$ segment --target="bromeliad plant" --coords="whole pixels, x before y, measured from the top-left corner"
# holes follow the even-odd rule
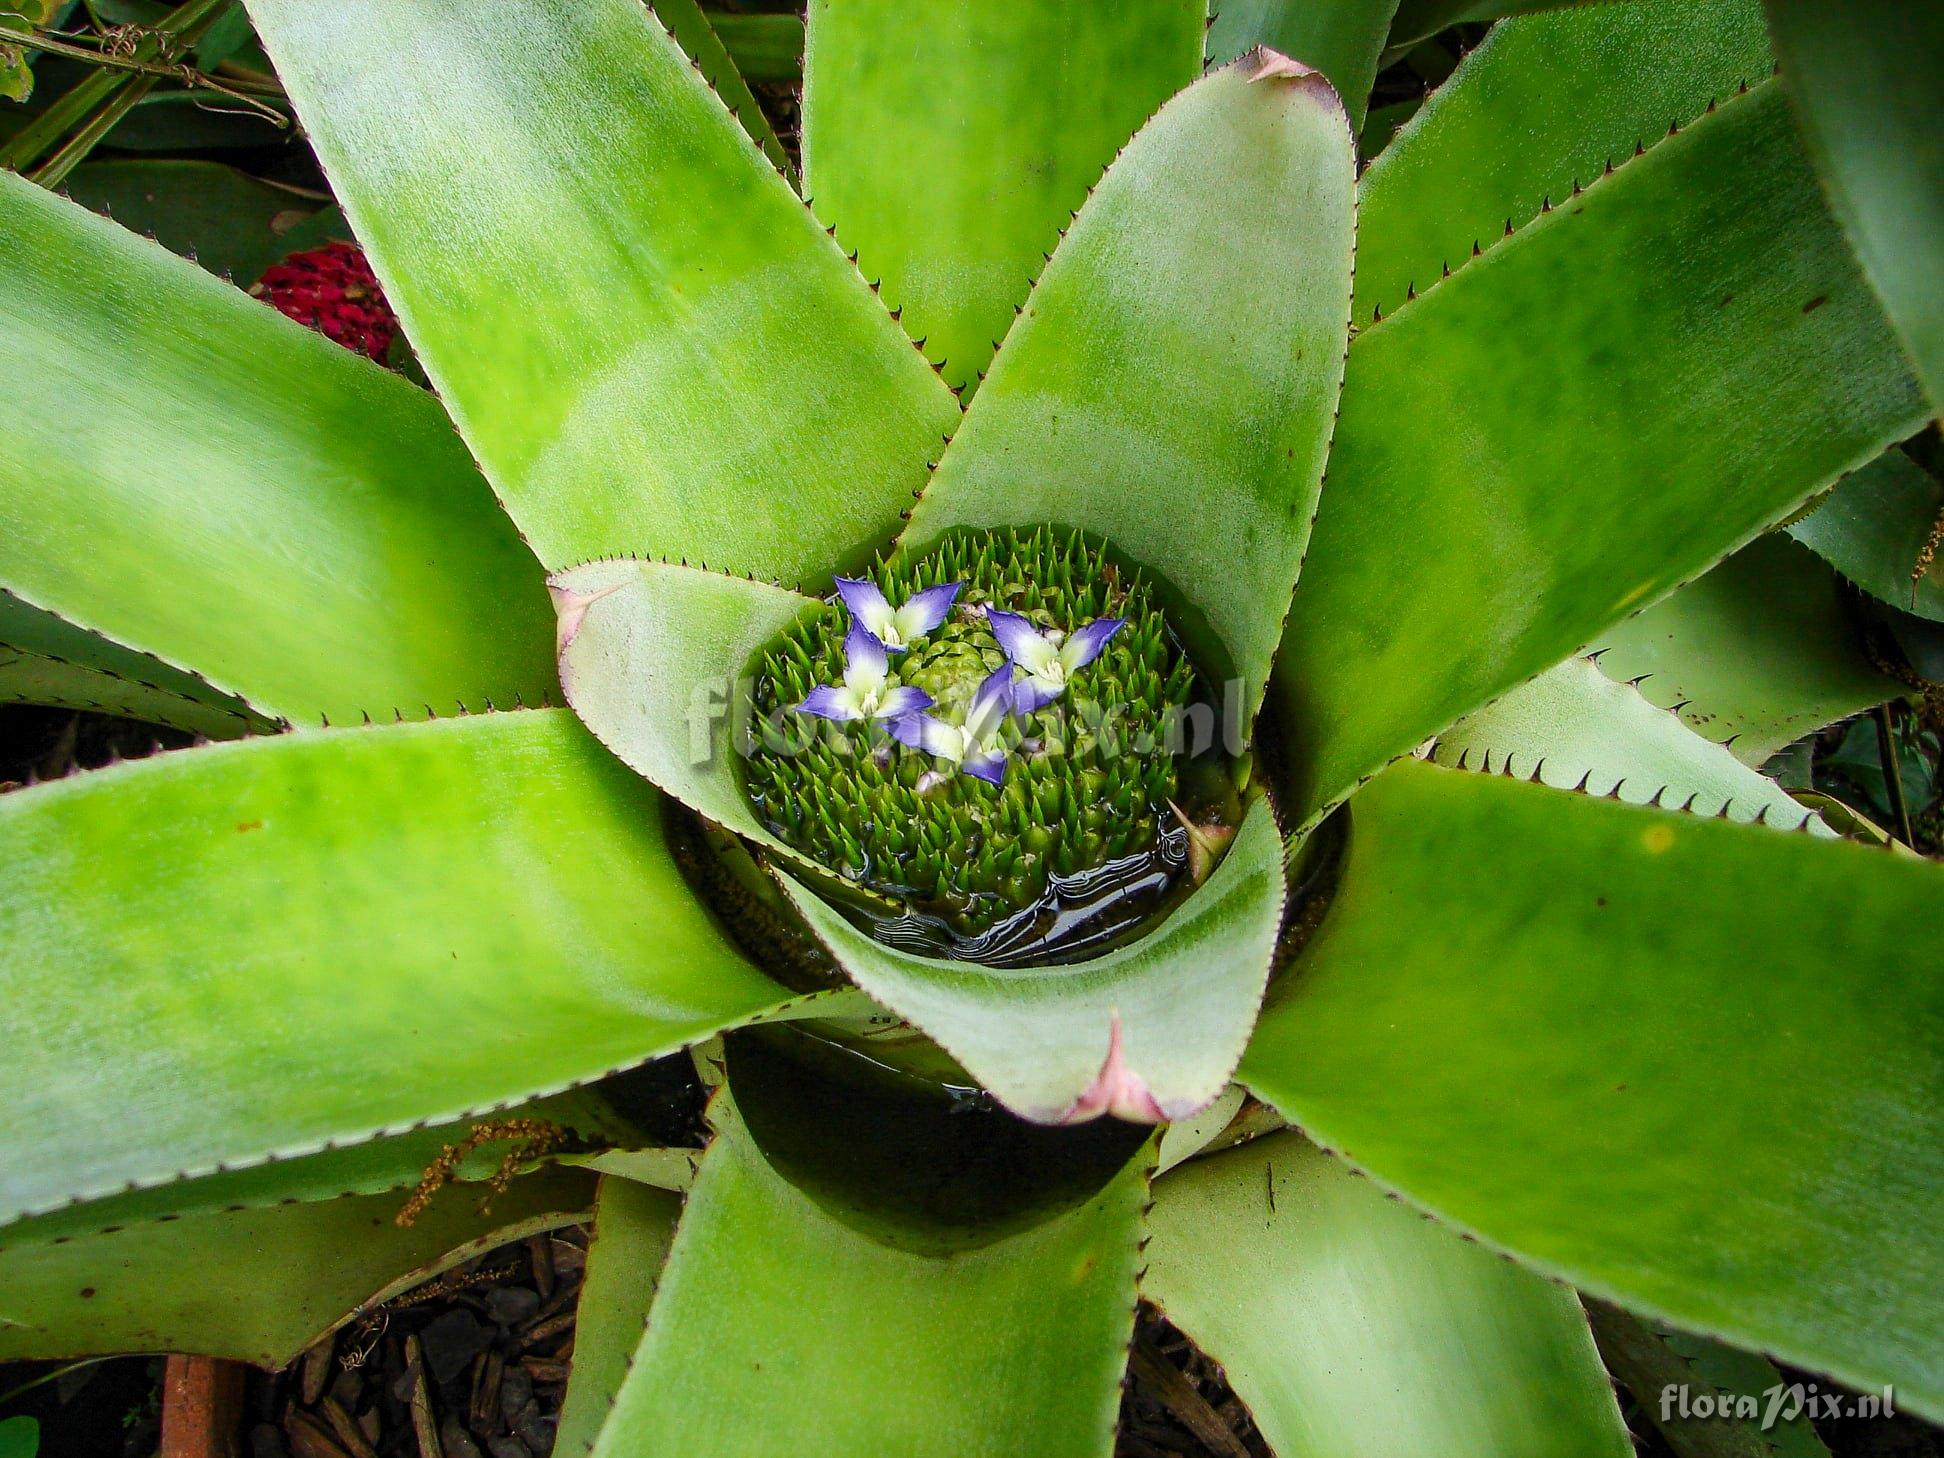
[[[1898,248],[1931,246],[1856,116],[1923,83],[1922,47],[1845,20],[1843,58],[1789,69],[1814,7],[1775,0],[1783,78],[1751,4],[1608,5],[1502,22],[1359,179],[1353,142],[1393,5],[1137,5],[812,3],[800,192],[698,10],[629,0],[249,0],[252,16],[437,398],[28,182],[0,177],[0,582],[18,695],[90,703],[231,740],[21,791],[0,800],[6,1121],[0,1164],[0,1357],[182,1348],[275,1363],[370,1302],[491,1241],[583,1214],[601,1177],[562,1452],[1105,1454],[1138,1293],[1220,1360],[1277,1453],[1624,1454],[1629,1443],[1574,1288],[1598,1296],[1608,1358],[1631,1377],[1684,1352],[1622,1309],[1944,1410],[1935,926],[1944,871],[1830,837],[1756,770],[1575,655],[1927,421],[1905,354],[1937,360]],[[715,1087],[706,1153],[648,1149],[587,1085],[686,1047]],[[419,1172],[468,1121],[572,1151],[514,1180],[487,1217],[449,1191],[390,1221]],[[1906,233],[1858,266],[1798,144],[1782,87],[1800,82],[1804,123],[1852,234]],[[1851,681],[1800,706],[1741,696],[1718,712],[1796,726],[1841,714]]]

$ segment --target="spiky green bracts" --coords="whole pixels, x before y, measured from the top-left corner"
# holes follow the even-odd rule
[[[757,664],[755,743],[746,764],[746,786],[757,812],[780,838],[854,884],[971,937],[1046,897],[1053,881],[1154,852],[1173,819],[1183,712],[1195,697],[1195,675],[1138,574],[1126,573],[1077,536],[1042,530],[959,537],[923,557],[880,565],[817,615],[788,634]]]

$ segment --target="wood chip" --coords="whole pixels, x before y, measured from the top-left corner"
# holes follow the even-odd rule
[[[300,1387],[302,1406],[314,1407],[323,1393],[330,1377],[335,1345],[335,1333],[326,1336],[305,1351],[301,1366]]]
[[[1165,1407],[1181,1426],[1213,1452],[1226,1458],[1251,1458],[1247,1447],[1180,1370],[1176,1367],[1144,1336],[1137,1336],[1130,1354],[1130,1366],[1134,1374],[1145,1384],[1153,1398]]]
[[[406,1337],[405,1352],[407,1367],[412,1375],[411,1415],[420,1458],[444,1458],[433,1411],[421,1347],[417,1335]]]
[[[499,1391],[504,1369],[504,1357],[495,1349],[485,1354],[481,1370],[476,1378],[471,1399],[468,1424],[473,1431],[483,1433],[496,1431],[499,1417]]]
[[[317,1407],[318,1413],[323,1416],[340,1443],[353,1458],[376,1458],[375,1452],[349,1412],[331,1396],[322,1397]]]
[[[315,1420],[293,1407],[285,1415],[284,1430],[293,1458],[351,1458]]]
[[[577,1308],[562,1311],[530,1328],[522,1340],[522,1349],[530,1349],[558,1336],[574,1327],[577,1317]]]
[[[544,1234],[534,1234],[526,1242],[536,1290],[543,1301],[553,1296],[556,1284],[556,1270],[553,1259],[551,1238]]]
[[[531,1376],[536,1383],[563,1383],[567,1381],[570,1364],[564,1360],[533,1357],[523,1357],[520,1364]]]

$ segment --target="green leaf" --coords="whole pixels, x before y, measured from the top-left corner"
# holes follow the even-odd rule
[[[700,559],[719,569],[820,583],[884,545],[957,415],[955,401],[673,41],[636,0],[505,0],[484,8],[454,0],[249,0],[250,10],[350,219],[444,402],[536,552],[551,568],[617,550]]]
[[[0,937],[11,950],[0,970],[0,1096],[15,1114],[0,1137],[0,1223],[82,1199],[464,1117],[602,1076],[765,1013],[788,996],[744,961],[694,897],[665,846],[658,797],[596,745],[565,711],[536,711],[375,729],[296,734],[162,756],[0,798]]]
[[[553,680],[546,657],[546,604],[532,559],[497,509],[432,398],[161,249],[21,179],[0,174],[0,298],[0,373],[9,383],[0,411],[0,584],[37,607],[191,672],[272,716],[341,719],[541,696]]]
[[[1004,6],[914,6],[902,0],[816,0],[810,7],[803,107],[805,195],[889,306],[953,389],[974,389],[1062,230],[1117,152],[1157,107],[1199,73],[1205,13],[1204,0],[1142,0],[1122,5],[1075,5],[1066,0],[1012,0]]]
[[[1457,1458],[1631,1458],[1633,1450],[1576,1297],[1385,1198],[1382,1191],[1293,1133],[1191,1162],[1156,1183],[1142,1289],[1224,1372],[1278,1458],[1361,1458],[1410,1452]]]
[[[584,1282],[578,1301],[571,1371],[554,1446],[561,1454],[588,1453],[604,1425],[642,1339],[661,1268],[666,1260],[682,1206],[680,1196],[610,1174],[600,1179]]]
[[[393,1194],[399,1207],[447,1146],[466,1136],[471,1125],[425,1126],[316,1153],[220,1171],[84,1201],[0,1227],[0,1250],[96,1236],[120,1228],[183,1218],[366,1195]],[[555,1124],[592,1145],[602,1145],[628,1137],[628,1129],[593,1090],[576,1089],[495,1112],[493,1119],[533,1119]],[[485,1141],[453,1170],[452,1179],[468,1182],[489,1181],[523,1141]],[[604,1155],[565,1155],[559,1161],[591,1168]],[[462,1192],[451,1197],[461,1201],[477,1197]],[[605,1157],[622,1157],[611,1149]]]
[[[1363,174],[1360,184],[1355,318],[1364,324],[1403,305],[1411,289],[1427,290],[1480,249],[1495,247],[1508,227],[1520,227],[1634,155],[1637,147],[1650,147],[1772,71],[1759,0],[1650,0],[1646,3],[1602,4],[1515,20],[1494,27]]]
[[[1260,1002],[1283,909],[1282,848],[1270,807],[1259,801],[1250,808],[1228,853],[1207,882],[1158,926],[1137,941],[1085,962],[1053,967],[1002,969],[917,956],[876,941],[798,882],[784,877],[785,890],[855,983],[874,999],[922,1028],[1008,1108],[1034,1122],[1067,1122],[1105,1112],[1146,1120],[1185,1118],[1215,1100],[1229,1080]]]
[[[502,1244],[584,1219],[592,1199],[594,1179],[582,1170],[549,1170],[515,1180],[483,1217],[471,1192],[447,1191],[407,1229],[394,1224],[403,1199],[395,1193],[199,1214],[176,1220],[138,1224],[60,1243],[0,1250],[0,1361],[164,1351],[189,1352],[244,1361],[275,1371],[346,1318]]]
[[[721,98],[774,168],[789,176],[792,163],[720,36],[696,0],[653,0],[654,13],[699,69],[713,91]]]
[[[39,1424],[35,1418],[17,1415],[0,1421],[0,1458],[36,1458],[39,1446]]]
[[[1170,101],[1118,157],[1058,247],[899,541],[901,551],[919,552],[955,529],[1056,524],[1083,529],[1150,573],[1171,616],[1209,679],[1240,678],[1245,728],[1257,708],[1309,533],[1341,377],[1353,231],[1353,149],[1341,107],[1322,78],[1267,57],[1215,71]]]
[[[0,590],[0,702],[38,704],[105,712],[224,739],[277,727],[274,722],[250,710],[244,702],[220,693],[193,676],[65,622]]]
[[[1213,0],[1206,42],[1208,64],[1225,64],[1262,45],[1321,70],[1344,101],[1353,130],[1361,130],[1378,62],[1399,0],[1223,0]]]
[[[1742,762],[1758,766],[1784,746],[1828,724],[1898,695],[1903,686],[1870,665],[1852,607],[1836,575],[1783,534],[1766,534],[1652,608],[1609,629],[1594,641],[1599,667],[1615,681],[1635,681],[1644,697],[1660,708],[1674,708],[1696,733],[1729,747]]]
[[[756,655],[818,603],[788,589],[672,564],[623,558],[590,563],[555,575],[549,581],[559,612],[559,677],[565,697],[598,739],[635,771],[709,820],[806,866],[803,857],[760,824],[746,795],[736,761],[746,736],[762,730],[750,722],[750,677]]]
[[[1554,663],[1705,567],[1922,421],[1923,400],[1797,153],[1780,91],[1768,82],[1619,169],[1356,338],[1318,528],[1289,617],[1277,678],[1294,768],[1293,821],[1310,823],[1376,770],[1482,703]]]
[[[772,84],[798,82],[802,75],[805,44],[805,22],[799,14],[785,14],[712,12],[709,19],[737,70],[747,81]]]
[[[284,237],[321,209],[318,201],[220,164],[194,159],[92,161],[75,168],[63,186],[72,199],[135,232],[147,234],[171,251],[190,258],[210,272],[244,285],[255,280],[267,267],[293,250]]]
[[[1439,764],[1512,776],[1637,804],[1654,804],[1698,814],[1832,834],[1813,813],[1804,810],[1785,791],[1718,744],[1687,728],[1678,717],[1650,704],[1633,686],[1608,679],[1592,662],[1576,656],[1463,719],[1439,736],[1433,759]]]
[[[1640,1312],[1871,1388],[1889,1383],[1920,1412],[1944,1412],[1944,1239],[1933,1216],[1943,1189],[1944,998],[1922,929],[1944,917],[1944,868],[1865,847],[1661,812],[1405,761],[1365,788],[1353,802],[1348,857],[1329,916],[1259,1025],[1240,1077],[1319,1142],[1446,1220],[1581,1288]]]
[[[1893,607],[1936,622],[1944,622],[1944,554],[1936,554],[1923,577],[1912,577],[1935,527],[1944,516],[1944,486],[1899,449],[1890,450],[1839,483],[1828,499],[1807,517],[1788,526],[1789,535],[1818,554],[1855,586]]]
[[[1062,1458],[1106,1458],[1111,1451],[1125,1348],[1131,1326],[1138,1227],[1148,1188],[1144,1163],[1138,1159],[1087,1205],[1024,1233],[958,1256],[926,1256],[884,1246],[830,1218],[770,1168],[723,1093],[711,1108],[718,1130],[685,1208],[644,1335],[593,1458],[646,1451],[757,1458],[783,1452]]]
[[[1588,1313],[1605,1362],[1633,1392],[1644,1416],[1665,1436],[1680,1458],[1829,1458],[1829,1452],[1799,1406],[1792,1412],[1788,1387],[1774,1365],[1758,1355],[1644,1321],[1605,1303],[1592,1303]],[[1726,1416],[1694,1417],[1696,1398],[1709,1398],[1709,1408],[1724,1397],[1734,1404]]]
[[[1944,260],[1944,137],[1937,123],[1937,78],[1944,69],[1944,10],[1897,0],[1862,0],[1836,7],[1810,0],[1765,0],[1770,26],[1799,124],[1838,217],[1842,219],[1865,270],[1909,351],[1935,409],[1944,409],[1944,293],[1936,285]]]

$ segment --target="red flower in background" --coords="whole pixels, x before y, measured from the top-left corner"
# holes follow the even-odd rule
[[[333,242],[316,249],[294,254],[269,268],[250,290],[289,318],[318,331],[341,346],[363,353],[378,362],[385,362],[398,329],[397,320],[361,250],[348,242]]]

